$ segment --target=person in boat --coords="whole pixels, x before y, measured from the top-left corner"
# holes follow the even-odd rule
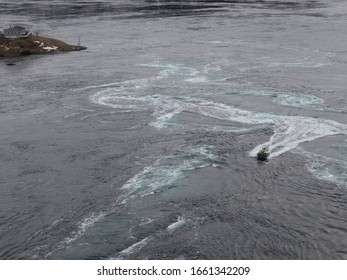
[[[269,154],[268,150],[266,148],[262,148],[260,152],[258,153],[265,156],[267,156]]]

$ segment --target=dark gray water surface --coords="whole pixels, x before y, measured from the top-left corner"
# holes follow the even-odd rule
[[[347,79],[347,3],[338,0],[306,1],[148,1],[38,1],[0,1],[0,28],[21,23],[35,32],[74,44],[81,38],[81,44],[88,47],[87,51],[45,56],[0,59],[0,259],[341,259],[347,259]],[[271,158],[266,162],[257,162],[254,156],[263,145],[271,149]],[[6,66],[8,61],[15,61],[15,66]]]

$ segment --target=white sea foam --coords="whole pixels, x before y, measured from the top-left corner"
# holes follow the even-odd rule
[[[150,124],[153,126],[154,126],[159,129],[170,126],[170,124],[169,120],[171,120],[175,115],[179,114],[182,110],[181,110],[178,108],[174,110],[163,114],[157,117],[156,121]]]
[[[147,103],[146,97],[140,97],[123,94],[114,94],[114,91],[109,90],[105,90],[94,95],[91,98],[92,101],[99,104],[117,109],[122,109],[138,111],[139,110],[147,110],[146,101]]]
[[[72,113],[64,116],[64,119],[68,119],[80,114],[79,112],[75,112],[77,113]]]
[[[71,234],[71,236],[67,237],[59,247],[68,245],[69,244],[77,239],[85,233],[88,228],[92,226],[99,221],[103,219],[106,215],[106,213],[102,212],[103,213],[95,214],[97,213],[92,213],[90,216],[85,219],[79,224],[78,229]]]
[[[270,158],[277,156],[297,147],[301,143],[311,141],[328,135],[347,134],[347,126],[341,124],[334,121],[312,118],[296,116],[278,116],[273,134],[268,142],[259,145],[253,149],[249,154],[254,157],[261,147],[268,146],[271,153]]]
[[[115,259],[122,259],[140,250],[150,242],[153,238],[154,237],[147,237],[138,242],[123,250],[119,253]]]
[[[209,80],[204,76],[195,76],[197,77],[193,77],[185,79],[185,81],[193,83],[205,83]]]
[[[313,173],[313,175],[322,180],[328,181],[333,183],[337,185],[347,187],[347,174],[346,172],[342,173],[336,173],[331,167],[321,166],[309,166],[308,170]],[[347,169],[346,163],[344,167],[344,171],[345,170]]]
[[[145,167],[144,169],[126,182],[122,187],[124,193],[121,197],[122,203],[126,203],[131,199],[144,197],[155,193],[171,186],[178,180],[184,177],[184,172],[205,167],[212,164],[216,159],[214,155],[209,152],[209,147],[204,146],[188,149],[184,149],[175,155],[162,156],[153,163],[153,165]]]
[[[75,91],[82,91],[92,89],[97,89],[113,87],[118,86],[122,84],[122,82],[113,82],[115,83],[100,84],[102,85],[89,86],[81,88],[75,89]]]
[[[135,243],[118,253],[116,257],[110,258],[111,259],[123,259],[129,256],[134,253],[138,252],[139,251],[147,245],[147,244],[155,239],[155,235],[151,235]],[[171,234],[172,233],[186,224],[187,220],[183,217],[178,217],[177,221],[169,225],[166,229],[167,233]],[[164,231],[160,232],[156,234],[160,234],[160,235],[164,233]],[[143,223],[144,225],[152,221],[150,220],[145,223]]]
[[[202,82],[206,82],[206,77],[200,74],[200,72],[193,68],[178,64],[164,64],[155,63],[151,64],[140,64],[143,66],[163,69],[155,76],[147,78],[128,80],[121,82],[111,83],[94,86],[90,86],[75,90],[77,91],[93,89],[105,89],[92,95],[89,99],[93,102],[101,105],[110,106],[114,108],[123,108],[125,102],[117,102],[119,99],[136,101],[136,99],[140,102],[145,102],[145,97],[135,97],[134,93],[147,88],[160,80],[167,78],[168,76],[177,75],[186,77],[187,81],[195,83]],[[137,109],[133,104],[129,104],[127,109]],[[150,97],[155,99],[155,96]]]
[[[116,88],[109,88],[92,95],[91,100],[96,103],[114,108],[138,110],[144,109],[148,109],[153,111],[154,120],[149,124],[158,129],[170,127],[173,125],[171,121],[174,117],[184,111],[192,112],[216,119],[225,120],[247,124],[263,126],[268,125],[273,126],[274,134],[267,142],[257,145],[254,149],[250,151],[250,156],[255,156],[260,147],[265,146],[269,146],[271,153],[271,157],[275,157],[296,147],[303,142],[310,141],[328,135],[347,134],[347,126],[333,121],[299,116],[283,116],[266,113],[261,113],[244,110],[225,104],[202,98],[198,98],[186,96],[177,97],[164,95],[138,95],[139,89],[150,86],[152,82],[160,80],[172,75],[182,75],[188,80],[200,77],[200,72],[193,68],[182,65],[153,63],[155,64],[145,64],[141,66],[160,68],[162,69],[157,76],[149,79],[143,80],[126,81]],[[287,106],[301,107],[314,106],[319,106],[325,101],[312,95],[295,94],[291,94],[280,92],[257,91],[253,90],[243,92],[246,94],[271,96],[275,97],[274,102]],[[178,169],[169,170],[179,178],[182,170]],[[160,178],[159,173],[165,171],[161,171],[157,168],[154,174]],[[169,184],[170,181],[161,181],[165,184]],[[141,177],[147,174],[145,170]],[[150,169],[149,173],[154,172]]]
[[[273,101],[281,105],[286,106],[301,108],[310,108],[312,107],[317,109],[321,107],[317,106],[318,105],[324,104],[324,100],[315,96],[311,95],[297,94],[282,94],[277,96]],[[311,106],[314,105],[316,106]]]
[[[249,66],[240,68],[241,73],[242,72],[246,72],[248,71],[261,69],[268,68],[281,68],[279,69],[288,68],[318,68],[333,64],[331,63],[325,62],[327,63],[322,63],[311,61],[312,62],[308,61],[302,60],[304,61],[292,62],[276,62],[272,63],[266,62],[252,66]]]
[[[145,167],[143,170],[127,181],[121,188],[124,192],[117,201],[123,204],[132,199],[141,198],[159,191],[171,186],[177,180],[184,177],[184,172],[204,167],[210,165],[215,161],[216,157],[209,151],[212,148],[209,146],[189,148],[181,148],[172,155],[162,156],[156,160],[153,165]],[[85,219],[78,225],[78,229],[72,233],[69,237],[65,238],[57,247],[57,250],[68,246],[68,245],[84,235],[88,228],[92,227],[96,223],[103,219],[108,213],[112,213],[113,209],[109,211],[103,212],[98,214],[94,213]],[[148,237],[122,251],[117,258],[122,258],[140,249],[148,243],[153,237]],[[179,227],[184,222],[180,219],[175,223],[167,228],[170,230]]]
[[[297,148],[297,152],[306,156],[309,160],[307,164],[307,168],[313,175],[319,179],[331,182],[337,185],[347,187],[347,161],[340,160],[338,159],[316,154],[311,152],[306,151],[301,148]]]
[[[267,96],[273,98],[272,102],[284,106],[298,108],[308,108],[318,110],[322,110],[326,109],[321,105],[324,103],[324,100],[314,95],[303,94],[297,93],[290,93],[281,91],[271,90],[264,90],[244,89],[240,88],[235,90],[238,94],[242,95],[259,96]]]
[[[83,91],[93,89],[104,89],[108,90],[110,89],[115,90],[119,92],[121,92],[128,89],[128,90],[133,89],[139,89],[147,87],[154,80],[158,79],[158,77],[148,77],[150,78],[145,78],[129,80],[118,82],[104,84],[92,86],[89,86],[77,89],[74,91]]]
[[[172,107],[176,109],[171,114],[166,116],[165,121],[169,121],[169,116],[172,117],[180,111],[180,103],[184,103],[181,109],[201,114],[213,118],[248,124],[261,125],[268,124],[274,126],[274,135],[270,138],[268,142],[260,144],[250,152],[250,156],[255,156],[260,147],[265,146],[269,146],[271,153],[271,157],[277,156],[296,147],[301,143],[314,140],[324,136],[340,134],[347,134],[347,126],[330,120],[326,120],[307,117],[295,116],[282,116],[265,113],[259,113],[243,110],[227,105],[210,101],[193,98],[186,98],[180,100],[178,104],[176,100],[172,100]],[[164,127],[161,119],[159,124],[157,119],[152,125],[160,128]]]
[[[174,232],[174,231],[183,226],[186,224],[186,219],[183,217],[178,217],[177,221],[171,224],[167,227],[167,231],[170,233]]]
[[[93,213],[88,217],[83,220],[83,221],[79,223],[78,228],[78,229],[74,231],[67,237],[57,244],[55,249],[52,251],[48,252],[45,256],[46,260],[48,258],[55,252],[68,247],[72,245],[70,244],[75,241],[85,234],[86,230],[91,227],[96,223],[103,219],[107,214],[106,212],[102,212],[98,214],[94,213]],[[51,227],[55,226],[59,221],[54,221]]]
[[[206,82],[207,78],[203,75],[196,69],[192,67],[188,67],[184,65],[180,64],[172,64],[156,63],[153,63],[149,64],[141,64],[141,66],[143,66],[155,68],[161,68],[164,70],[161,70],[157,76],[157,80],[166,78],[170,76],[176,75],[185,77],[184,81],[189,82],[195,83],[199,83]]]
[[[130,96],[125,98],[107,94],[94,97],[95,102],[112,107],[117,107],[137,109],[144,108],[151,108],[156,119],[150,124],[159,129],[165,128],[170,126],[170,120],[176,115],[183,111],[183,110],[222,120],[228,120],[234,122],[257,125],[265,125],[263,124],[273,125],[274,135],[270,138],[268,142],[263,143],[254,148],[249,154],[254,157],[261,146],[269,146],[271,153],[271,157],[277,156],[298,146],[300,143],[313,140],[324,136],[340,134],[347,134],[347,127],[334,121],[298,116],[283,116],[266,113],[260,113],[244,110],[228,105],[204,99],[188,97],[175,98],[168,96],[152,96],[136,97]],[[120,100],[121,98],[126,99],[130,104],[123,105],[115,104],[115,100]],[[134,102],[144,102],[141,106]]]

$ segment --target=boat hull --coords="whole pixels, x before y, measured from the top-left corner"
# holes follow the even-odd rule
[[[261,161],[263,161],[267,160],[268,156],[269,155],[261,154],[258,153],[257,155],[257,159]]]

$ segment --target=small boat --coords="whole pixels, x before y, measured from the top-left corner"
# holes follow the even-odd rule
[[[266,148],[264,148],[260,150],[257,154],[257,159],[261,161],[263,161],[267,160],[268,157],[270,153],[269,152]]]
[[[8,62],[7,64],[8,66],[12,66],[17,65],[13,62]]]

